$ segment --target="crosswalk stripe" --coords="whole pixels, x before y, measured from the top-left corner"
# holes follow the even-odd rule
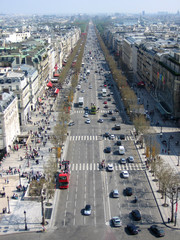
[[[74,164],[72,164],[72,171],[74,171]]]
[[[78,169],[78,164],[76,164],[76,172]]]
[[[83,163],[83,170],[85,170],[85,163]]]
[[[90,170],[92,170],[92,163],[90,163]]]
[[[86,170],[88,171],[88,163],[86,166]]]
[[[87,136],[87,140],[89,140],[89,136]]]
[[[81,162],[79,165],[79,169],[81,172]]]

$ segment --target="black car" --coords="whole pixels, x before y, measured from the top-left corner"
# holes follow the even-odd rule
[[[150,229],[157,237],[161,237],[165,236],[165,232],[164,232],[163,228],[157,225],[152,225],[150,228]]]
[[[112,110],[109,110],[108,114],[109,113],[111,116],[113,114]]]
[[[107,117],[108,115],[106,113],[102,116]]]
[[[119,112],[119,110],[117,109],[113,110],[116,112]]]
[[[120,124],[115,124],[115,130],[120,130],[121,129]]]
[[[125,138],[125,135],[123,134],[122,134],[118,137],[122,140],[126,139]]]
[[[104,137],[109,137],[111,135],[107,132],[105,132]]]
[[[116,146],[121,146],[121,140],[118,140],[116,144],[118,145]]]
[[[131,213],[134,219],[134,220],[138,221],[141,220],[141,215],[139,211],[140,210],[135,209],[137,210],[133,210]]]
[[[127,187],[125,190],[126,196],[131,196],[133,193],[133,191],[131,187]]]
[[[106,147],[105,150],[106,153],[111,153],[111,147]]]
[[[111,119],[112,121],[116,121],[116,117],[112,117]]]
[[[111,98],[108,98],[107,101],[111,101]]]
[[[139,228],[133,224],[128,224],[127,227],[128,231],[132,234],[134,235],[138,234],[139,230]]]

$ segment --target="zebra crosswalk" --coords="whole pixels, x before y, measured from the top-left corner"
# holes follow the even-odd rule
[[[99,163],[72,163],[70,166],[70,170],[73,171],[94,171],[99,170]],[[114,170],[117,171],[121,171],[126,170],[130,171],[145,170],[145,165],[141,163],[132,163],[123,165],[123,164],[114,163],[113,166],[114,166]]]
[[[111,140],[110,139],[103,136],[104,137],[100,136],[96,136],[98,135],[93,136],[89,135],[91,136],[87,135],[82,135],[80,136],[69,136],[69,140],[72,141],[95,141],[102,140],[102,139],[106,141],[113,141]],[[134,140],[133,136],[129,136],[127,135],[123,141],[125,140],[126,141],[132,141]],[[115,136],[114,140],[117,140],[115,141],[119,140],[119,136]]]
[[[84,114],[85,111],[83,110],[76,110],[72,113],[79,114]],[[109,110],[100,110],[97,112],[104,113],[108,113]]]

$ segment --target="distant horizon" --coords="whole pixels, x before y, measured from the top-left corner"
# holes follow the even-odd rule
[[[109,14],[109,15],[118,13],[121,14],[140,14],[144,11],[146,15],[151,14],[165,13],[172,14],[176,14],[180,9],[180,0],[152,0],[148,2],[141,0],[129,0],[125,1],[119,0],[110,0],[112,1],[104,0],[92,0],[89,2],[82,0],[70,0],[66,1],[58,0],[50,0],[52,1],[44,0],[8,0],[8,3],[2,0],[1,4],[0,15],[11,15],[9,14],[17,15],[65,15],[63,16],[72,15],[85,14],[90,15],[94,15]]]

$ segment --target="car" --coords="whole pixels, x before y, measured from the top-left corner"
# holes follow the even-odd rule
[[[115,124],[115,130],[120,130],[121,129],[120,124]]]
[[[103,119],[99,119],[98,121],[99,123],[103,123]]]
[[[89,117],[87,116],[89,116],[87,112],[85,112],[84,117],[87,118]]]
[[[125,135],[123,134],[122,134],[118,137],[122,140],[126,139],[125,138]]]
[[[138,221],[141,220],[141,215],[140,211],[136,209],[137,210],[132,210],[131,215],[133,216],[134,220]]]
[[[153,232],[157,237],[161,237],[165,236],[165,232],[163,228],[157,225],[152,225],[150,228],[151,232]]]
[[[115,93],[111,92],[109,93],[112,95]]]
[[[81,93],[85,93],[85,90],[81,90]]]
[[[104,137],[109,137],[111,135],[107,132],[105,132]]]
[[[90,110],[89,109],[87,106],[83,109],[86,111]]]
[[[121,146],[122,142],[121,144],[121,140],[117,140],[116,144],[117,146]]]
[[[112,133],[109,137],[110,140],[114,140],[115,139],[115,135],[113,134]]]
[[[72,126],[76,124],[74,122],[70,122],[68,125],[68,126]]]
[[[84,209],[84,215],[91,215],[91,213],[92,209],[90,204],[87,204]]]
[[[107,101],[104,101],[104,104],[107,104]]]
[[[108,105],[105,105],[104,108],[108,108]]]
[[[125,191],[126,195],[127,196],[131,196],[133,193],[133,191],[131,187],[126,187]]]
[[[125,171],[121,171],[123,172],[121,173],[123,178],[129,178],[129,174],[127,170],[123,170]]]
[[[117,109],[114,110],[116,113],[120,111]]]
[[[106,147],[105,150],[106,153],[111,153],[111,147]]]
[[[126,159],[125,158],[121,158],[120,161],[121,164],[126,164]]]
[[[110,95],[111,94],[107,94],[108,98]]]
[[[139,229],[140,228],[135,225],[131,223],[132,224],[129,224],[127,225],[127,229],[130,233],[134,235],[138,234],[139,230]]]
[[[107,117],[108,115],[106,113],[102,116]]]
[[[107,170],[110,172],[114,171],[114,167],[112,163],[109,163],[107,167]]]
[[[90,122],[90,119],[88,119],[84,122],[87,124],[90,124],[91,120]]]
[[[107,101],[111,101],[111,98],[108,98]]]
[[[110,115],[114,114],[113,113],[112,109],[111,111],[110,109],[108,113],[110,114],[108,115]]]
[[[122,225],[122,223],[119,217],[117,216],[116,216],[112,218],[112,223],[114,227],[121,227]]]
[[[114,198],[118,198],[119,196],[119,191],[116,189],[112,191],[112,197]]]
[[[91,86],[90,84],[89,89],[92,89],[92,85]]]
[[[113,116],[111,119],[112,121],[116,121],[116,117]]]
[[[134,161],[134,157],[133,156],[129,156],[127,159],[127,160],[129,163],[133,163]]]
[[[104,83],[104,87],[107,87],[106,83],[105,85]]]

